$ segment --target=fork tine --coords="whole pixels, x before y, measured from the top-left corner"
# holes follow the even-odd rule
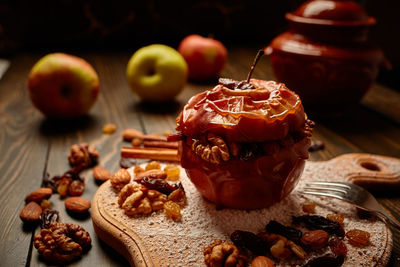
[[[344,197],[337,194],[333,194],[324,192],[316,191],[301,190],[297,190],[297,192],[304,194],[308,194],[320,196],[324,196],[331,197],[347,201],[348,200]]]
[[[313,191],[317,190],[321,190],[337,192],[345,194],[349,191],[343,188],[338,188],[326,186],[321,186],[310,184],[308,184],[301,189],[306,190],[313,190]]]
[[[346,183],[338,182],[308,182],[310,183],[306,183],[306,185],[321,185],[332,186],[332,187],[334,186],[344,188],[351,189],[351,186]]]

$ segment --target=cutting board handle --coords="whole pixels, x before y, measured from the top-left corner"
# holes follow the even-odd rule
[[[359,185],[370,190],[391,190],[400,188],[400,159],[391,157],[378,155],[359,153],[343,154],[329,161],[337,168],[342,168],[345,173],[345,180]]]

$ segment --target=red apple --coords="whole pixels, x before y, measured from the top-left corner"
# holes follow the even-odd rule
[[[90,64],[83,59],[78,57],[62,53],[53,53],[45,56],[38,61],[32,68],[29,75],[28,84],[30,97],[33,103],[45,116],[53,118],[69,119],[77,117],[88,113],[88,112],[95,102],[99,92],[99,82],[98,75]]]
[[[199,35],[194,34],[186,37],[182,40],[179,46],[178,50],[185,59],[188,65],[189,71],[189,77],[196,80],[205,80],[215,78],[219,75],[225,64],[227,56],[227,51],[224,45],[220,41],[210,38],[206,38]]]

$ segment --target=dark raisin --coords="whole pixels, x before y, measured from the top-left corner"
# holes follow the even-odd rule
[[[344,261],[344,256],[342,255],[336,255],[329,254],[319,257],[315,258],[311,260],[304,265],[304,267],[322,267],[320,266],[329,267],[339,267],[343,265]]]
[[[265,255],[268,250],[268,244],[259,236],[251,232],[245,231],[237,230],[232,233],[230,237],[232,241],[236,246],[247,249],[256,255]]]
[[[336,221],[332,221],[324,217],[316,215],[305,215],[301,216],[294,216],[292,217],[292,221],[294,225],[304,224],[308,229],[312,230],[316,230],[318,229],[323,230],[329,233],[330,234],[335,234],[339,236],[344,236],[344,231],[340,224]]]
[[[72,181],[68,188],[68,194],[71,196],[80,196],[84,193],[85,187],[85,183],[79,180],[76,180]]]
[[[46,174],[43,178],[43,185],[44,187],[48,187],[52,188],[53,192],[57,191],[58,183],[59,180],[61,180],[62,176],[55,176],[51,178],[50,178],[48,173],[46,173]]]
[[[148,177],[143,177],[143,179],[136,181],[138,182],[150,189],[153,189],[158,191],[164,194],[168,195],[177,189],[181,188],[182,190],[183,188],[181,184],[182,183],[171,184],[166,181],[162,179],[155,179]]]
[[[308,151],[313,152],[320,150],[323,150],[325,147],[324,143],[322,141],[318,140],[314,141],[312,139],[311,144],[308,150]]]
[[[124,158],[122,156],[119,162],[121,168],[125,168],[126,169],[132,167],[136,165],[136,160],[131,158]]]
[[[341,255],[346,256],[347,254],[347,248],[343,241],[336,237],[334,237],[330,239],[328,243],[330,248],[333,253],[337,255]]]
[[[41,221],[40,225],[41,229],[45,229],[49,228],[51,223],[54,222],[59,222],[59,212],[55,210],[46,209],[42,211],[41,217]]]
[[[240,157],[241,160],[246,161],[253,159],[258,156],[263,154],[263,147],[258,145],[257,143],[246,143],[241,146]]]
[[[291,240],[296,243],[300,243],[301,238],[303,233],[299,230],[292,227],[287,226],[283,225],[276,221],[272,220],[267,224],[266,229],[267,232],[281,235]]]

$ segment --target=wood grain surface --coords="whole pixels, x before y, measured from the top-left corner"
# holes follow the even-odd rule
[[[130,91],[125,75],[125,68],[132,51],[118,52],[74,53],[89,61],[99,74],[101,92],[98,100],[88,116],[72,122],[58,122],[45,119],[32,105],[29,98],[26,85],[28,72],[33,65],[43,54],[22,53],[12,58],[10,68],[0,80],[0,200],[2,204],[0,208],[0,243],[3,249],[0,250],[1,266],[41,266],[45,265],[32,246],[32,236],[39,230],[24,227],[18,216],[24,205],[25,195],[41,186],[43,174],[47,172],[51,175],[61,174],[69,169],[67,157],[70,145],[84,141],[96,146],[100,153],[100,164],[113,173],[119,168],[119,152],[121,147],[127,144],[122,141],[121,134],[125,128],[135,128],[146,133],[159,133],[174,129],[176,116],[187,100],[194,94],[213,87],[216,81],[203,84],[189,82],[174,102],[162,105],[145,105]],[[327,160],[344,153],[363,152],[395,157],[400,157],[400,114],[399,110],[400,94],[380,85],[375,85],[358,106],[343,118],[327,119],[313,118],[317,124],[312,139],[324,141],[325,149],[311,153],[310,160]],[[55,208],[61,212],[62,220],[81,224],[89,231],[93,239],[92,249],[79,260],[70,265],[74,266],[125,266],[129,264],[112,249],[97,238],[91,225],[91,216],[76,218],[65,212],[64,200],[53,194],[51,200]],[[229,48],[229,57],[228,62],[221,76],[239,79],[245,79],[250,65],[259,46],[254,48]],[[400,194],[388,188],[388,192],[375,194],[383,206],[400,219]],[[268,59],[266,57],[261,60],[254,73],[254,78],[267,79],[274,79]],[[83,173],[86,181],[86,190],[83,197],[91,199],[99,186],[93,180],[91,168]],[[393,230],[394,245],[390,266],[400,266],[400,231]],[[107,123],[115,123],[118,131],[111,135],[103,135],[102,126]]]

